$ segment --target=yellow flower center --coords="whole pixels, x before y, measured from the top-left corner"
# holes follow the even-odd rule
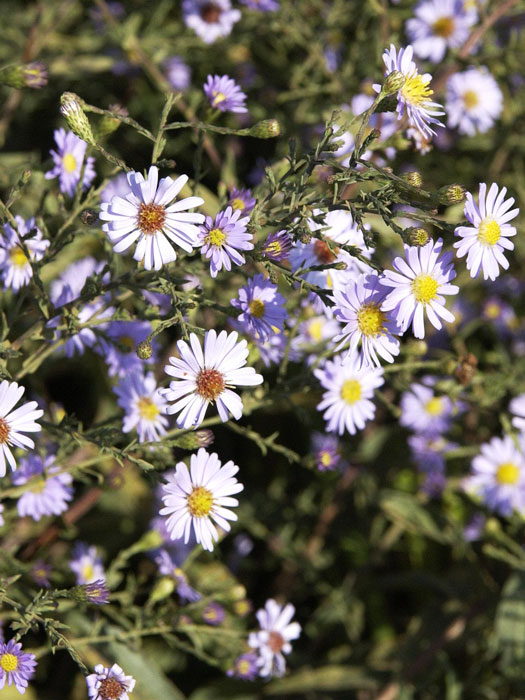
[[[11,263],[15,266],[20,267],[24,267],[28,263],[28,259],[21,247],[15,246],[9,250],[9,258]]]
[[[209,490],[201,486],[195,488],[187,497],[188,508],[192,516],[199,518],[207,516],[211,510],[213,503],[213,495]]]
[[[3,444],[8,442],[9,432],[10,434],[10,427],[8,423],[6,422],[4,418],[0,418],[0,444]]]
[[[319,460],[322,465],[326,467],[330,466],[332,462],[332,456],[329,452],[325,451],[324,451],[320,453],[320,458]]]
[[[487,217],[481,221],[478,231],[478,239],[484,246],[491,246],[497,243],[501,236],[501,229],[498,223],[491,217]]]
[[[261,318],[264,314],[265,306],[264,302],[259,299],[254,299],[250,302],[249,307],[250,313],[257,318]]]
[[[18,667],[18,660],[17,656],[9,653],[4,653],[0,658],[0,667],[6,672],[11,672],[15,671]]]
[[[237,672],[241,675],[246,675],[249,673],[250,669],[250,664],[247,660],[243,659],[237,662]]]
[[[479,104],[479,99],[477,93],[472,90],[467,90],[463,95],[463,100],[466,110],[471,109],[475,107]]]
[[[115,678],[105,678],[100,683],[98,690],[98,697],[102,700],[118,700],[126,689],[122,683]]]
[[[138,215],[138,227],[143,234],[150,235],[154,235],[157,231],[161,230],[166,218],[166,212],[164,206],[153,203],[147,204],[141,203]]]
[[[241,210],[245,208],[245,204],[243,200],[240,198],[234,198],[230,203],[231,206],[234,211],[237,210]]]
[[[267,255],[272,255],[276,256],[280,254],[282,251],[282,247],[279,241],[274,241],[265,246],[264,251]]]
[[[83,565],[82,570],[81,568],[83,578],[87,581],[88,581],[94,577],[94,571],[93,564],[91,563],[87,563]]]
[[[436,20],[432,26],[433,32],[436,36],[447,38],[453,34],[455,26],[453,17],[442,17]]]
[[[212,106],[216,107],[219,104],[223,102],[226,98],[225,94],[220,92],[213,91],[212,94],[213,95]]]
[[[428,87],[428,83],[423,82],[423,77],[419,74],[407,77],[405,83],[400,91],[402,96],[406,102],[412,105],[418,106],[427,102],[433,93],[433,91]]]
[[[222,373],[215,369],[203,369],[198,375],[196,379],[196,393],[208,401],[214,401],[224,390],[226,385],[224,377]]]
[[[386,316],[380,309],[378,305],[371,303],[362,306],[357,313],[357,319],[358,327],[362,334],[368,336],[373,335],[373,336],[377,335],[383,331],[386,318]]]
[[[425,410],[429,415],[434,416],[438,416],[442,414],[444,406],[443,405],[443,397],[434,397],[428,401],[425,405]]]
[[[69,173],[73,173],[77,168],[77,162],[74,156],[70,153],[66,153],[62,159],[62,163],[65,171]]]
[[[148,421],[154,421],[160,412],[158,407],[152,400],[152,399],[146,396],[143,396],[138,399],[137,405],[140,417]]]
[[[501,308],[497,302],[489,302],[485,307],[484,312],[486,317],[490,319],[495,319],[499,318],[501,312]]]
[[[309,324],[308,328],[308,332],[313,341],[320,342],[322,339],[323,322],[322,319],[313,319]]]
[[[519,476],[520,471],[518,466],[511,462],[500,464],[496,473],[496,479],[499,484],[503,485],[507,484],[510,485],[517,483]]]
[[[226,239],[226,235],[219,229],[218,228],[210,230],[204,241],[210,245],[218,246],[220,247]]]
[[[340,394],[342,399],[348,404],[352,405],[360,399],[362,394],[360,382],[354,379],[349,379],[344,382],[341,389]]]
[[[431,301],[437,296],[438,282],[429,275],[421,274],[414,279],[412,283],[412,290],[415,297],[416,301],[425,304]]]

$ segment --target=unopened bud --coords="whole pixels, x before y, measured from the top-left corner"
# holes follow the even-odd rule
[[[193,450],[210,445],[214,439],[213,433],[208,430],[199,430],[201,431],[189,432],[175,439],[176,445],[182,449]]]
[[[310,243],[312,238],[310,234],[305,231],[304,231],[300,233],[299,238],[300,242],[306,245]]]
[[[465,198],[466,193],[466,189],[463,185],[457,184],[452,184],[440,188],[437,192],[437,197],[439,202],[443,204],[450,204],[462,202]]]
[[[499,520],[492,517],[487,519],[485,526],[485,531],[489,534],[498,534],[501,530],[501,526]]]
[[[406,81],[405,75],[401,71],[395,70],[387,75],[385,79],[384,83],[382,87],[382,93],[386,95],[390,95],[399,91],[404,85]]]
[[[120,119],[105,114],[100,121],[98,125],[97,132],[98,137],[102,138],[107,136],[116,131],[119,127],[121,123]],[[109,111],[122,117],[127,117],[128,113],[126,109],[117,104],[109,107]]]
[[[152,356],[153,350],[151,343],[147,339],[137,344],[135,349],[137,356],[142,360],[148,360]]]
[[[249,130],[249,135],[254,137],[263,139],[276,137],[280,135],[280,123],[275,119],[268,119],[255,123]]]
[[[95,224],[98,220],[98,216],[97,212],[92,209],[85,209],[81,214],[80,218],[83,224],[91,226]]]
[[[406,229],[404,233],[410,246],[422,247],[426,245],[431,239],[430,235],[424,228],[420,227],[411,227],[413,228]]]
[[[348,266],[346,262],[340,261],[339,261],[330,266],[332,269],[337,270],[343,271],[347,269]]]
[[[401,176],[403,180],[413,187],[420,188],[422,185],[422,178],[421,174],[417,171],[410,171],[405,173]]]
[[[163,538],[161,534],[158,530],[153,529],[146,532],[138,541],[134,546],[135,551],[146,551],[159,548],[163,543]]]
[[[21,89],[26,88],[37,89],[47,85],[47,70],[43,63],[37,62],[32,63],[23,65],[13,65],[7,66],[0,70],[0,82],[11,87]]]
[[[60,111],[65,118],[71,131],[82,140],[91,145],[95,145],[95,139],[88,119],[83,110],[83,101],[75,93],[69,92],[64,92],[61,97],[61,102]]]
[[[153,604],[161,601],[168,597],[172,594],[175,589],[176,583],[172,577],[164,576],[155,584],[151,592],[149,599],[149,604]]]

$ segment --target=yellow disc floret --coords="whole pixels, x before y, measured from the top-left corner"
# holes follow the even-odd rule
[[[516,484],[519,478],[519,473],[520,471],[518,466],[511,462],[506,462],[498,466],[496,473],[496,479],[499,484],[504,485],[511,485]]]
[[[212,94],[213,95],[212,106],[216,107],[219,104],[226,100],[226,96],[224,93],[213,91]]]
[[[454,22],[454,18],[449,16],[445,16],[440,18],[433,23],[432,28],[434,35],[445,38],[449,37],[453,34],[455,26]]]
[[[15,246],[9,250],[9,258],[11,263],[15,266],[20,267],[24,267],[28,263],[28,259],[21,247]]]
[[[361,399],[362,392],[360,382],[354,379],[347,379],[343,384],[341,388],[340,394],[342,399],[347,403],[351,405]]]
[[[495,245],[501,237],[501,229],[498,223],[491,217],[486,217],[480,223],[478,231],[478,239],[483,245],[490,246]]]
[[[219,228],[212,229],[206,236],[205,242],[211,245],[218,246],[220,247],[226,239],[226,236]]]
[[[431,275],[421,274],[414,279],[411,286],[416,301],[425,304],[434,299],[437,295],[438,283]]]
[[[192,516],[199,518],[207,516],[210,512],[213,505],[213,495],[209,490],[201,486],[195,488],[187,497],[188,508]]]
[[[478,94],[472,90],[468,90],[463,93],[462,99],[466,109],[471,109],[477,106],[479,102]]]
[[[434,397],[428,401],[425,405],[425,410],[429,415],[434,416],[440,416],[443,412],[444,406],[443,397]]]
[[[4,653],[0,658],[0,666],[4,672],[14,672],[18,667],[18,660],[17,656],[9,653]]]
[[[160,412],[157,406],[150,397],[143,396],[139,398],[137,403],[138,411],[141,418],[150,421],[154,421]]]
[[[229,202],[233,210],[242,210],[245,208],[245,204],[243,200],[240,198],[235,198]]]
[[[264,314],[265,309],[265,305],[263,301],[259,299],[254,299],[250,302],[249,307],[250,313],[257,318],[261,318]]]
[[[386,318],[386,316],[380,309],[378,305],[371,303],[361,306],[357,313],[357,319],[358,327],[362,334],[368,336],[374,336],[379,334],[383,331]]]
[[[412,105],[418,106],[428,102],[433,92],[428,86],[428,82],[424,82],[422,76],[418,73],[414,75],[407,77],[405,84],[400,91],[402,96],[406,102]]]
[[[70,153],[66,153],[62,159],[62,163],[64,168],[67,173],[74,173],[77,168],[77,162],[74,156]]]

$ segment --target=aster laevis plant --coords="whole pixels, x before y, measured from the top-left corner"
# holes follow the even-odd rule
[[[167,432],[168,418],[166,417],[167,401],[158,388],[154,375],[151,371],[144,375],[141,370],[136,370],[122,378],[114,390],[118,398],[118,405],[125,410],[122,432],[127,433],[135,428],[139,437],[139,442],[158,441]]]
[[[3,380],[0,385],[0,477],[5,476],[6,472],[6,461],[14,472],[16,468],[16,462],[11,450],[12,447],[17,447],[25,450],[34,448],[34,442],[24,433],[41,431],[41,427],[36,421],[43,416],[44,411],[39,409],[36,401],[31,401],[14,410],[14,406],[19,402],[25,391],[25,387],[19,385],[15,382],[10,382]]]
[[[53,455],[42,458],[36,454],[31,454],[21,460],[19,467],[12,477],[13,485],[20,486],[32,479],[35,487],[27,489],[18,499],[17,508],[20,517],[29,516],[38,521],[44,516],[59,515],[66,510],[73,497],[72,478],[69,473],[59,473],[59,468],[55,466],[55,459]],[[39,475],[42,479],[36,480]]]
[[[207,80],[203,87],[204,92],[211,106],[212,107],[222,112],[242,113],[246,113],[247,109],[245,105],[246,95],[235,82],[227,75],[208,75]]]

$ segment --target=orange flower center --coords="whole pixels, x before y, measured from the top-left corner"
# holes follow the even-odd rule
[[[285,641],[281,634],[275,631],[271,631],[269,634],[268,645],[270,649],[273,653],[277,653],[281,651],[281,650],[284,645]]]
[[[0,444],[4,444],[4,443],[8,442],[8,438],[10,431],[10,427],[4,418],[0,418]]]
[[[321,264],[327,264],[332,262],[336,259],[336,255],[338,251],[337,247],[334,254],[325,242],[320,240],[316,240],[314,244],[314,253],[316,257]]]
[[[121,682],[114,678],[107,678],[102,680],[98,689],[98,694],[101,700],[118,700],[121,696],[125,690],[124,686]]]
[[[215,23],[219,20],[221,13],[221,8],[214,3],[210,2],[211,3],[207,3],[202,7],[200,15],[203,20],[208,23]]]
[[[161,230],[166,218],[165,208],[161,205],[153,203],[147,204],[141,203],[138,215],[138,226],[142,233],[148,235],[154,235],[157,231]]]
[[[203,369],[198,375],[196,379],[196,393],[208,401],[214,401],[225,389],[225,380],[222,373],[215,369]]]

